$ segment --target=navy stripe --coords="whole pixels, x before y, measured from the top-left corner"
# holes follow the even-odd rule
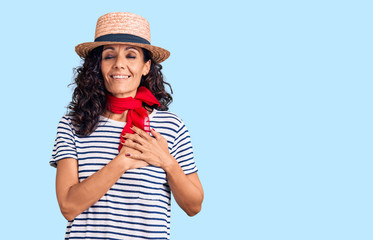
[[[61,123],[59,127],[58,126],[58,130],[61,129],[67,130],[66,131],[71,133],[71,125],[67,123]]]
[[[188,175],[199,171],[195,168],[190,168],[192,169],[185,169],[184,172],[186,172],[187,176]]]
[[[86,239],[84,240],[92,239],[107,240],[123,240],[122,238],[120,239],[116,238],[112,238],[106,237],[105,238],[101,237],[78,237],[70,236],[69,238],[65,238],[65,240],[74,239]]]
[[[146,182],[154,184],[159,184],[159,182],[151,181],[146,179],[136,178],[129,177],[124,175],[124,176],[122,175],[120,179],[127,180],[132,180]]]
[[[165,171],[162,169],[158,167],[150,166],[148,167],[150,168],[141,168],[142,170],[149,171],[161,174],[165,174]]]
[[[155,124],[157,125],[158,123],[161,127],[162,126],[165,124],[171,124],[177,127],[178,129],[179,125],[171,121],[150,121],[151,126],[153,123],[153,125]]]
[[[181,123],[181,119],[175,114],[171,112],[165,111],[157,111],[157,115],[163,115],[173,117]]]
[[[89,148],[96,149],[107,149],[114,150],[118,150],[118,147],[101,146],[76,146],[77,149],[91,149]]]
[[[71,120],[72,116],[70,115],[65,115],[61,118],[67,121],[65,122],[68,122],[69,125],[71,122]]]
[[[79,153],[80,155],[91,154],[106,154],[110,155],[115,154],[116,156],[116,153],[107,152],[103,151],[88,151]]]
[[[138,199],[147,200],[154,201],[154,199],[149,199],[141,198],[137,196],[130,197],[121,195],[118,195],[110,193],[111,194],[107,193],[104,196],[114,197],[124,199]],[[167,205],[170,205],[170,202],[165,201],[160,199],[156,199],[156,201],[159,201]]]
[[[162,136],[167,136],[171,138],[172,139],[174,139],[174,136],[170,134],[162,132],[158,132],[161,133]]]
[[[79,161],[79,167],[90,166],[105,166],[108,164],[106,163],[89,163],[81,164]]]
[[[114,213],[112,212],[92,212],[86,211],[82,213],[84,214],[101,215],[110,215],[120,217],[127,217],[140,219],[149,220],[162,221],[168,223],[169,223],[166,219],[162,218],[147,217],[139,216],[127,215]]]
[[[105,218],[88,218],[78,217],[74,219],[78,221],[80,220],[83,221],[87,220],[94,221],[109,221],[113,222],[129,224],[134,225],[139,225],[149,227],[166,227],[167,229],[171,229],[170,228],[165,226],[165,225],[148,224],[140,222],[128,221],[117,220]]]
[[[82,137],[83,142],[85,139],[96,138],[106,138],[104,139],[108,138],[117,139],[119,138],[116,136],[107,136],[101,135],[103,136],[87,135],[89,136]]]
[[[191,152],[177,157],[178,159],[182,159],[187,156],[192,155],[193,155],[193,152]],[[181,160],[183,161],[179,161],[179,163],[184,161],[186,160]]]
[[[57,149],[56,153],[57,152],[59,156],[70,155],[76,156],[76,153],[73,151],[69,150]]]
[[[190,138],[189,133],[187,130],[186,132],[184,132],[177,137],[176,137],[174,141],[177,142],[177,141],[180,142],[188,138]],[[182,138],[185,133],[186,135],[183,139],[179,141],[180,140],[178,140],[181,136]]]
[[[57,148],[55,149],[62,148],[67,148],[71,149],[71,143],[70,145],[66,144],[63,142],[59,143],[56,143],[55,147]]]
[[[147,233],[153,233],[157,234],[158,233],[162,233],[167,234],[167,231],[154,231],[138,229],[134,228],[130,228],[122,226],[107,225],[101,224],[74,224],[74,226],[81,227],[91,226],[94,227],[114,228],[129,230],[137,231]]]
[[[181,123],[179,119],[175,117],[165,116],[154,116],[153,119],[172,119],[176,120],[180,123]]]
[[[192,153],[193,151],[193,149],[189,142],[187,142],[181,145],[175,146],[175,147],[171,153],[171,154],[175,154],[175,156],[180,153],[184,151],[192,149]],[[187,146],[186,148],[182,148],[185,146]]]
[[[170,209],[167,208],[162,206],[156,205],[152,204],[154,205],[149,204],[139,203],[130,203],[115,201],[105,199],[101,199],[97,202],[107,203],[118,204],[122,204],[132,206],[140,206],[156,208],[160,208],[166,210],[168,212],[170,212]]]
[[[149,193],[142,191],[140,191],[125,189],[112,188],[109,190],[114,191],[125,192],[134,193],[138,193],[143,194],[149,196],[160,196],[166,198],[168,198],[168,195],[164,195],[159,193]],[[156,200],[158,200],[157,198]]]
[[[180,150],[176,153],[180,154],[186,151],[191,150],[192,150],[193,153],[193,148],[191,147],[187,147],[189,148],[186,148],[182,150],[177,149]]]
[[[185,165],[183,165],[183,168],[186,168],[192,166],[194,167],[195,165],[195,163],[193,162]]]
[[[88,170],[79,170],[78,173],[85,173],[90,172],[94,173],[100,170],[101,169],[92,169]]]
[[[180,166],[181,164],[182,166],[182,163],[186,162],[193,159],[193,157],[190,157],[190,158],[183,160],[182,160],[178,162]]]
[[[119,141],[115,142],[107,141],[97,141],[99,140],[95,141],[84,141],[86,140],[82,141],[76,140],[77,143],[85,144],[92,143],[97,143],[112,144],[119,144]]]
[[[160,191],[164,191],[164,192],[168,193],[170,192],[162,188],[158,188],[146,186],[138,184],[133,184],[121,183],[117,182],[116,185],[131,187],[137,187],[149,189]]]
[[[177,130],[174,129],[169,127],[157,127],[158,132],[161,132],[161,130],[167,130],[171,131],[175,133],[177,133]]]
[[[93,160],[97,159],[98,160],[99,159],[110,160],[111,162],[112,158],[102,157],[98,157],[92,158],[94,157],[81,158],[80,156],[79,161],[89,160]],[[113,154],[115,158],[115,156],[117,155]]]
[[[131,174],[144,175],[154,178],[160,179],[164,179],[164,177],[155,176],[150,174],[144,173],[135,172],[131,172]]]
[[[69,119],[64,118],[66,121],[65,122],[61,121],[59,126],[57,127],[60,128],[61,126],[65,126],[70,130],[68,131],[74,130],[74,128],[69,120]]]
[[[132,212],[137,212],[153,214],[164,215],[168,217],[169,215],[163,212],[148,211],[144,210],[136,209],[128,209],[120,208],[109,206],[93,205],[95,206],[91,206],[90,209],[110,209],[123,211]]]
[[[144,239],[161,240],[167,239],[168,238],[148,237],[140,236],[131,234],[119,233],[120,232],[106,231],[99,231],[87,230],[85,231],[71,231],[71,233],[92,233],[111,234],[124,236],[131,237],[135,237]],[[101,239],[112,239],[113,238],[109,238],[106,237],[104,238]],[[101,238],[93,238],[95,239],[99,239]],[[88,239],[91,238],[93,237],[88,237]],[[87,237],[83,238],[86,239],[87,239]]]
[[[73,142],[70,138],[62,137],[64,136],[59,136],[57,142],[56,140],[57,145],[60,141],[61,142],[67,143],[63,141],[60,140],[65,140],[69,142],[71,144],[73,144]]]
[[[138,199],[138,197],[136,196],[126,196],[111,194],[107,193],[103,196],[115,197],[125,199]]]
[[[93,133],[95,134],[94,137],[95,135],[96,137],[96,133],[116,133],[117,134],[122,132],[123,128],[118,128],[119,131],[105,130],[97,130]],[[97,136],[99,136],[98,134]]]
[[[54,162],[67,158],[75,158],[76,160],[77,156],[76,155],[70,154],[62,154],[64,155],[59,155],[57,159],[56,157]]]
[[[175,145],[176,148],[179,149],[183,147],[184,146],[189,144],[190,146],[190,138],[189,141],[184,142],[184,140],[188,139],[189,138],[191,137],[187,136],[186,137],[182,139],[177,143]],[[185,143],[182,143],[183,142]]]

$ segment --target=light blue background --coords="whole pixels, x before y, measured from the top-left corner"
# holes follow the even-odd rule
[[[149,20],[152,32],[152,43],[170,50],[172,55],[163,65],[166,78],[174,88],[174,101],[170,109],[184,119],[191,132],[199,174],[205,190],[205,199],[202,212],[194,218],[188,218],[173,201],[171,239],[246,239],[263,240],[282,239],[286,240],[313,239],[373,239],[372,226],[372,132],[372,67],[373,45],[372,28],[373,18],[371,1],[200,1],[109,1],[16,1],[0,4],[1,54],[1,168],[0,179],[1,187],[0,210],[2,222],[0,226],[2,239],[63,239],[66,222],[59,211],[54,191],[55,171],[48,164],[54,141],[57,124],[71,98],[72,89],[66,86],[72,81],[72,69],[80,64],[80,60],[73,50],[76,44],[93,40],[96,21],[100,15],[114,11],[128,11],[142,15]]]

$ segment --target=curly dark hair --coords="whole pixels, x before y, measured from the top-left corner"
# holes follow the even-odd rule
[[[104,80],[101,71],[101,65],[103,46],[96,48],[89,52],[81,66],[75,69],[75,74],[76,76],[72,85],[75,85],[72,100],[68,106],[69,112],[68,114],[72,116],[72,123],[75,128],[75,132],[79,135],[86,136],[93,132],[97,126],[99,121],[99,116],[104,113],[106,106],[106,96],[107,92],[105,88]],[[168,106],[172,101],[172,89],[170,84],[164,81],[163,75],[161,71],[162,67],[161,65],[153,60],[151,54],[148,50],[142,48],[144,59],[144,63],[151,59],[151,64],[149,72],[146,76],[142,76],[140,86],[143,86],[149,89],[159,102],[160,106],[149,106],[144,103],[144,107],[149,109],[168,110]],[[165,84],[170,88],[171,94],[165,90]]]

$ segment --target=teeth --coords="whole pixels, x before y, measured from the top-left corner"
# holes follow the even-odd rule
[[[129,78],[129,76],[117,75],[113,75],[112,78],[117,79],[125,79]]]

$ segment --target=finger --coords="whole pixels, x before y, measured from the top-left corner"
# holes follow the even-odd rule
[[[152,127],[151,129],[151,133],[157,140],[161,140],[163,137],[160,133],[156,132]]]
[[[125,146],[122,144],[121,152],[126,153],[141,153],[140,151],[129,147]]]
[[[135,126],[131,127],[131,129],[141,137],[145,139],[146,139],[150,138],[149,134],[148,134],[143,130]]]
[[[135,153],[126,153],[125,156],[133,159],[140,160],[144,161],[148,163],[147,160],[146,156],[144,154],[140,153],[141,154]]]
[[[160,142],[166,144],[168,148],[167,141],[167,139],[158,132],[156,131],[152,128],[151,130],[152,130],[151,132],[152,134],[158,142]]]
[[[134,140],[128,139],[123,143],[122,144],[123,146],[131,148],[139,151],[142,152],[144,151],[144,149],[142,145],[138,143],[133,141]]]
[[[128,157],[135,159],[141,160],[140,159],[141,154],[131,153],[126,153],[125,156]]]
[[[137,134],[124,133],[126,134],[122,135],[122,137],[126,139],[126,140],[129,139],[142,145],[143,144],[145,140]]]

